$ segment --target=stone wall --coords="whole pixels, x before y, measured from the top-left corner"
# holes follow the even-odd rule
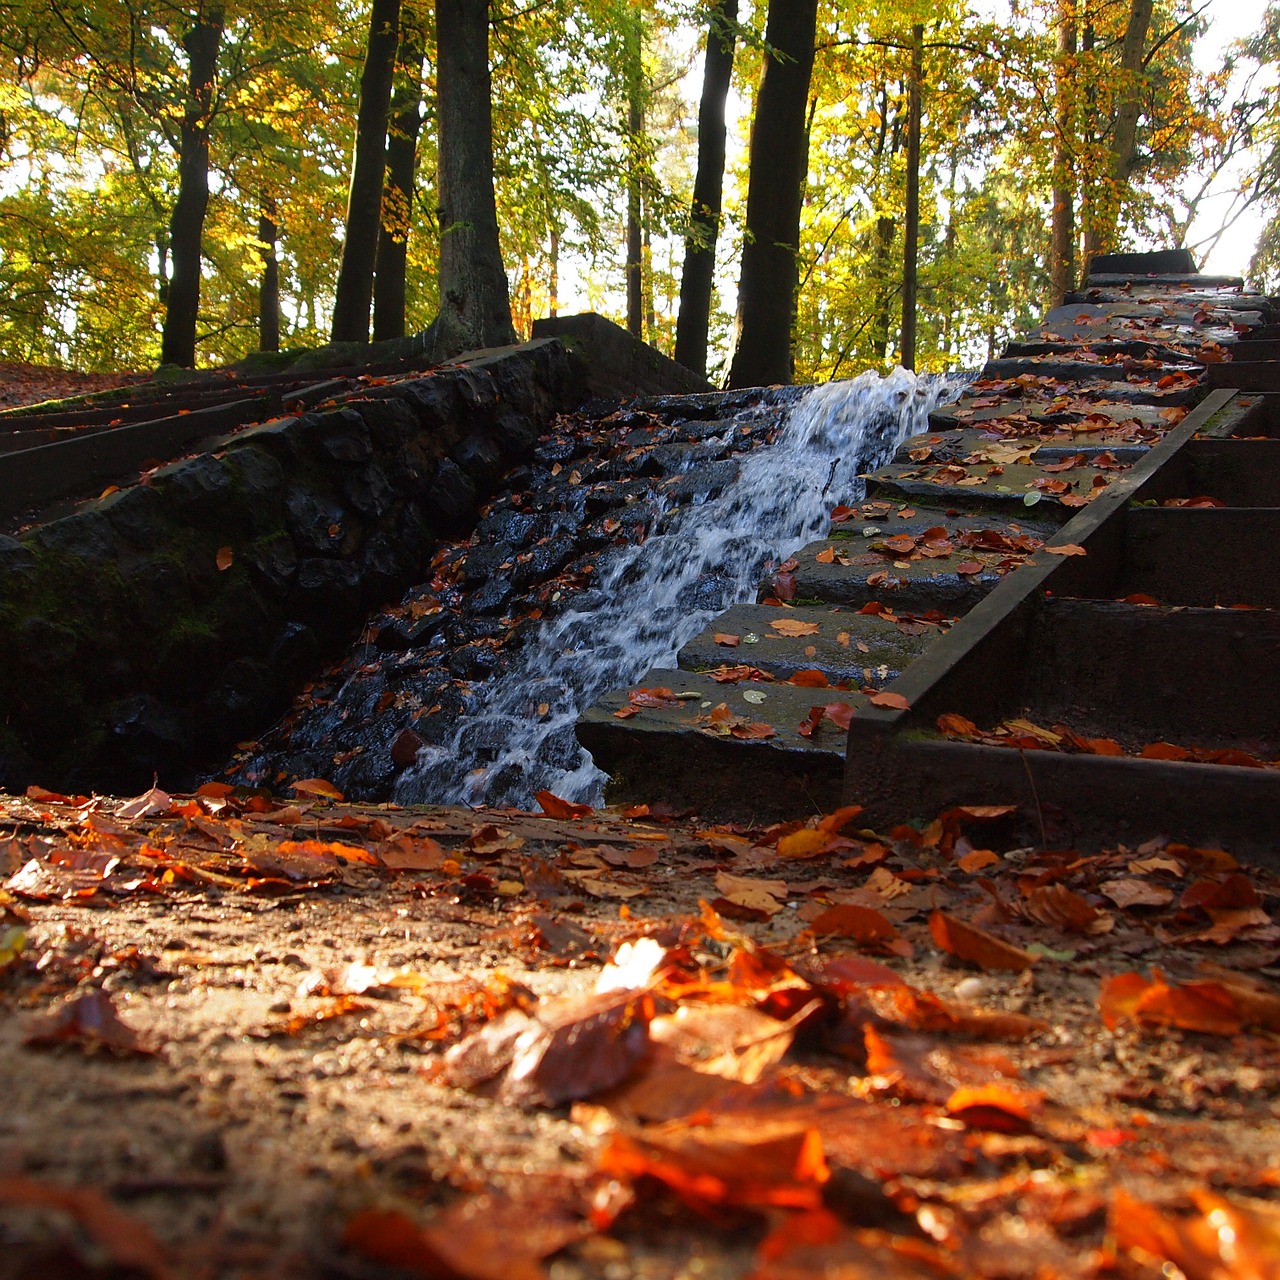
[[[370,612],[422,579],[440,537],[466,532],[501,473],[525,459],[553,413],[581,397],[581,374],[560,342],[545,340],[473,357],[429,376],[372,388],[332,409],[250,426],[226,437],[213,450],[166,465],[148,477],[14,538],[0,537],[0,787],[12,790],[34,782],[57,789],[131,791],[149,786],[154,772],[166,786],[181,787],[238,739],[257,734],[278,715],[302,679],[352,638]]]

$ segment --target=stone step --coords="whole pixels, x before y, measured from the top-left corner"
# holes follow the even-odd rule
[[[1099,415],[1114,420],[1119,434],[1129,430],[1128,438],[1133,439],[1132,424],[1153,430],[1157,439],[1181,413],[1166,410],[1180,410],[1183,406],[1175,404],[1133,404],[1099,396],[1047,396],[1041,399],[1016,396],[1009,398],[995,389],[1009,384],[995,383],[992,389],[978,389],[950,405],[941,406],[929,415],[930,427],[941,432],[973,424],[991,424],[1004,435],[1056,434],[1065,437],[1064,443],[1085,443],[1085,438],[1103,434],[1091,430],[1075,431],[1072,426]],[[1121,436],[1107,437],[1109,443],[1120,443]]]
[[[798,599],[814,599],[858,609],[874,602],[886,605],[898,616],[923,615],[936,610],[949,617],[963,614],[985,597],[1002,579],[1003,575],[1057,531],[1057,522],[1043,518],[1039,507],[1007,522],[979,514],[952,516],[933,510],[871,502],[861,504],[852,520],[834,527],[828,538],[810,543],[792,557],[794,568],[786,571],[787,585]],[[762,585],[761,597],[777,594],[779,582],[777,574]],[[923,534],[941,527],[945,536],[926,548]],[[915,544],[914,550],[898,539],[911,539]]]
[[[1001,512],[1007,520],[1032,506],[1046,518],[1064,522],[1091,499],[1122,479],[1133,464],[1122,462],[1103,468],[1086,461],[1058,474],[1048,473],[1040,466],[1023,463],[999,464],[940,463],[930,460],[906,464],[890,463],[867,476],[868,496],[881,500],[935,505],[944,509]]]
[[[1022,356],[1013,358],[999,358],[987,362],[979,374],[979,380],[1002,379],[1015,379],[1022,376],[1053,378],[1058,381],[1091,383],[1104,382],[1125,382],[1134,371],[1129,360],[1120,364],[1065,359],[1053,356]],[[1153,367],[1144,367],[1141,371],[1143,377],[1156,382],[1167,376],[1183,374],[1195,376],[1201,371],[1201,363],[1158,363]]]
[[[1201,356],[1207,343],[1212,345],[1210,352],[1216,354],[1215,347],[1234,348],[1239,341],[1235,329],[1207,326],[1198,330],[1167,327],[1156,329],[1143,328],[1141,337],[1134,337],[1132,332],[1117,325],[1093,327],[1091,335],[1084,326],[1064,326],[1066,333],[1049,329],[1029,332],[1005,345],[1003,358],[1030,357],[1071,358],[1091,364],[1105,362],[1120,365],[1126,360],[1155,360],[1167,363],[1203,363]]]
[[[678,653],[678,665],[683,670],[704,673],[727,666],[748,665],[785,681],[802,671],[820,671],[832,685],[843,683],[880,687],[896,678],[905,667],[944,633],[945,620],[925,622],[909,616],[870,614],[833,607],[790,607],[738,603],[716,619],[713,625],[686,643]]]
[[[927,459],[938,462],[986,461],[990,463],[1026,458],[1037,464],[1054,463],[1079,455],[1091,457],[1106,453],[1121,461],[1134,462],[1150,449],[1149,441],[1135,439],[1132,431],[1107,430],[1084,432],[1049,431],[1006,435],[998,432],[999,421],[992,430],[967,429],[933,432],[908,438],[896,451],[892,461],[904,464]]]
[[[705,674],[653,668],[630,687],[609,691],[577,721],[577,738],[611,779],[606,794],[611,802],[653,801],[657,797],[674,806],[695,808],[703,818],[731,815],[755,822],[810,812],[831,812],[838,804],[844,769],[846,731],[826,717],[807,738],[799,732],[814,707],[843,703],[856,714],[868,705],[863,694],[749,681],[733,684],[717,682]],[[631,695],[641,688],[688,696],[661,706],[637,706]]]

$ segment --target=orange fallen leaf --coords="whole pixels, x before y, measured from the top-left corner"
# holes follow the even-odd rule
[[[234,554],[231,546],[223,546],[217,550],[215,560],[216,566],[219,571],[224,571],[230,568],[234,559]]]
[[[714,635],[714,642],[718,645],[729,647],[737,647],[740,643],[741,637],[735,634],[716,632]]]
[[[949,737],[957,737],[972,736],[978,733],[978,726],[972,721],[965,717],[955,713],[944,713],[937,718],[936,725],[939,731]]]
[[[835,556],[835,552],[834,547],[828,547],[815,555],[815,561],[824,564],[830,564],[834,562]]]
[[[997,937],[942,910],[935,910],[930,917],[929,926],[931,935],[939,948],[988,970],[1024,971],[1036,962],[1033,955]]]
[[[872,705],[877,707],[901,710],[910,710],[910,704],[907,699],[898,693],[887,691],[881,691],[868,696],[868,700]]]
[[[789,683],[793,685],[802,687],[823,688],[830,687],[827,675],[818,669],[803,669],[794,673],[790,678]]]
[[[1084,556],[1088,554],[1086,549],[1076,544],[1061,544],[1059,545],[1046,545],[1041,549],[1047,554],[1059,556]]]
[[[290,788],[295,792],[313,795],[337,801],[343,801],[343,793],[331,783],[323,779],[314,778],[298,780],[292,783]]]
[[[770,621],[770,627],[780,635],[787,637],[796,638],[816,634],[820,629],[819,623],[807,622],[791,618],[783,618]]]
[[[806,827],[779,838],[777,845],[777,852],[784,857],[809,857],[826,852],[833,847],[835,840],[830,832]]]
[[[1099,995],[1099,1008],[1104,1025],[1113,1030],[1123,1021],[1129,1020],[1145,1026],[1175,1026],[1185,1030],[1221,1035],[1233,1035],[1239,1032],[1245,1020],[1233,994],[1217,982],[1194,982],[1170,986],[1159,970],[1154,970],[1150,980],[1135,972],[1121,973],[1104,982]]]
[[[594,810],[591,805],[568,801],[547,790],[541,790],[536,792],[534,797],[545,814],[556,819],[578,819],[592,814]]]

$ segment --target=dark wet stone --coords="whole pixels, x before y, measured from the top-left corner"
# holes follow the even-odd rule
[[[364,516],[374,519],[380,518],[390,509],[396,498],[396,489],[380,462],[371,462],[356,473],[344,479],[341,486],[343,495],[350,504]]]
[[[306,447],[333,461],[341,463],[359,463],[367,461],[373,454],[372,442],[363,417],[353,409],[342,409],[325,413],[305,416],[299,423],[300,433]]]
[[[364,598],[370,606],[386,603],[398,594],[418,564],[418,560],[396,539],[388,533],[378,532],[368,539],[361,553],[361,576]]]
[[[243,558],[250,567],[251,576],[256,583],[278,598],[282,598],[291,587],[298,565],[298,556],[293,540],[288,536],[282,533],[253,545],[245,551]]]
[[[203,702],[203,712],[208,732],[224,739],[234,739],[252,731],[259,722],[264,707],[274,704],[279,694],[276,676],[266,663],[246,658],[238,658],[225,666],[210,686]]]
[[[269,662],[284,680],[292,680],[314,667],[320,652],[319,640],[312,628],[298,621],[288,621],[280,629],[269,650]]]
[[[539,432],[536,422],[526,413],[512,412],[501,415],[497,422],[495,430],[504,452],[509,457],[526,456],[537,442]]]
[[[18,628],[18,646],[19,660],[28,673],[35,674],[42,670],[69,666],[80,650],[80,642],[74,631],[41,615],[25,618]]]
[[[482,542],[468,550],[462,565],[462,581],[470,587],[487,582],[498,573],[503,564],[509,565],[515,555],[515,549],[506,543],[500,542],[489,544]]]
[[[381,649],[390,651],[431,648],[443,642],[443,631],[440,614],[428,617],[416,618],[409,616],[392,619],[379,628],[376,642]]]
[[[501,441],[493,434],[483,431],[474,431],[463,438],[450,452],[450,457],[472,480],[478,489],[490,489],[506,468],[506,456]]]
[[[563,464],[579,452],[580,446],[572,437],[564,435],[553,435],[542,440],[534,450],[534,455],[537,460],[549,466],[558,462]]]
[[[246,509],[252,528],[263,532],[278,523],[280,497],[285,481],[285,469],[277,459],[262,449],[245,447],[229,451],[225,461],[233,476],[240,495],[240,505]]]
[[[511,580],[514,587],[522,591],[560,571],[574,553],[577,547],[573,538],[564,535],[550,538],[518,556],[511,572]]]
[[[145,621],[149,627],[168,625],[176,614],[185,612],[192,603],[190,575],[186,566],[172,552],[136,560],[121,568],[121,584],[123,593],[130,602],[134,614]]]
[[[293,484],[286,495],[285,504],[287,524],[301,555],[335,552],[342,544],[348,515],[346,509],[333,497],[301,484]]]
[[[414,502],[408,502],[401,511],[397,524],[397,537],[411,562],[420,562],[428,556],[436,541],[436,533],[423,507]]]
[[[512,584],[509,578],[502,576],[493,576],[471,595],[470,608],[481,614],[491,614],[501,612],[512,598]]]
[[[363,421],[374,443],[382,450],[395,449],[417,432],[418,422],[410,406],[401,400],[389,398],[354,402],[350,407]]]
[[[112,558],[115,545],[113,531],[109,523],[98,511],[86,511],[40,526],[27,535],[28,544],[39,549],[86,561],[102,561]]]
[[[426,508],[443,529],[450,531],[459,530],[466,527],[474,513],[477,497],[475,485],[470,476],[453,460],[447,458],[440,461],[438,472],[426,496]]]
[[[289,613],[294,617],[315,627],[322,637],[333,640],[350,629],[355,618],[361,599],[358,565],[350,561],[333,559],[309,558],[300,561],[294,586],[289,598]]]
[[[26,574],[34,567],[35,558],[30,549],[17,539],[4,535],[0,535],[0,577],[8,579],[11,575]]]
[[[447,664],[450,673],[463,680],[478,680],[485,679],[496,671],[500,664],[500,655],[490,646],[477,641],[460,647],[451,654]]]
[[[153,775],[168,770],[175,757],[184,757],[190,744],[189,722],[174,709],[150,694],[135,694],[120,700],[107,709],[106,727],[123,773],[140,775],[149,786],[148,772]]]
[[[94,510],[108,521],[112,529],[132,546],[148,548],[156,545],[160,538],[161,523],[164,517],[164,501],[159,492],[147,485],[132,485],[102,499],[94,505]]]
[[[223,531],[233,495],[234,477],[224,462],[210,454],[203,454],[163,467],[152,475],[150,484],[170,504],[170,510],[181,510],[184,524],[204,526],[215,524]]]
[[[476,538],[478,543],[506,544],[511,551],[522,549],[530,539],[540,522],[538,516],[530,512],[505,507],[500,510],[493,511],[483,519],[477,527]]]

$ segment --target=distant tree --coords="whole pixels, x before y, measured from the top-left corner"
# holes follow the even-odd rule
[[[439,281],[440,311],[429,332],[428,347],[436,359],[447,359],[468,349],[504,345],[515,341],[508,285],[501,254],[494,185],[491,79],[489,60],[489,0],[436,0],[437,59],[438,191],[440,230]]]
[[[360,92],[342,258],[338,277],[332,329],[333,341],[368,341],[376,250],[381,219],[381,205],[386,157],[388,116],[399,33],[400,0],[373,0]]]
[[[705,376],[717,240],[720,229],[726,149],[726,105],[733,71],[738,0],[716,0],[711,9],[707,26],[703,82],[699,108],[697,167],[685,246],[674,358],[686,367]]]
[[[750,153],[751,161],[733,355],[728,380],[730,388],[792,381],[791,335],[798,281],[799,227],[808,152],[806,113],[816,34],[817,0],[770,0],[765,36],[767,48],[752,129]]]

